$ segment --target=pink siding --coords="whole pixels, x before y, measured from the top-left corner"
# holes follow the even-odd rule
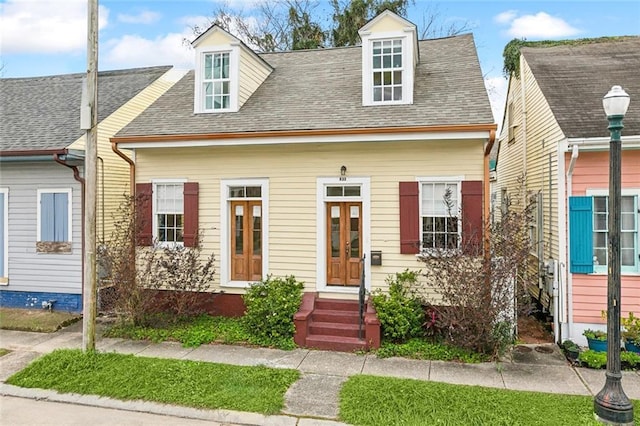
[[[607,284],[607,274],[573,274],[573,321],[577,323],[607,323],[601,316],[601,311],[606,310]],[[609,173],[608,152],[580,152],[574,168],[572,183],[572,195],[586,195],[587,189],[608,189]],[[629,311],[640,313],[640,275],[622,275],[622,313],[625,317]],[[625,150],[622,157],[622,188],[640,188],[640,150]],[[565,159],[568,168],[570,156],[566,154]]]

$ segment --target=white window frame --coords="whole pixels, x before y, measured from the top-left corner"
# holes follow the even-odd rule
[[[268,178],[247,178],[245,179],[222,179],[220,182],[220,221],[221,225],[220,230],[221,237],[220,250],[220,274],[222,287],[241,288],[247,288],[255,281],[245,281],[231,280],[231,239],[230,231],[231,227],[230,216],[230,201],[237,200],[241,198],[233,198],[229,197],[229,188],[237,186],[261,186],[261,197],[246,197],[240,199],[244,200],[261,200],[262,207],[261,211],[262,215],[262,276],[265,277],[269,274],[269,182]]]
[[[183,246],[185,241],[179,242],[159,241],[158,230],[158,224],[157,193],[158,195],[157,186],[160,185],[184,185],[187,181],[187,179],[152,179],[152,186],[152,231],[153,241],[160,247],[164,247]],[[183,219],[183,239],[184,237],[184,197],[183,199],[182,211]]]
[[[371,204],[370,189],[371,185],[369,177],[349,177],[344,178],[336,177],[322,177],[316,179],[316,230],[317,252],[316,287],[318,291],[337,293],[358,294],[358,287],[346,287],[330,286],[326,285],[327,277],[327,265],[326,202],[362,202],[362,242],[363,254],[366,254],[365,263],[365,288],[371,291],[371,261],[370,257],[371,247]],[[360,196],[327,196],[326,188],[334,186],[360,186]]]
[[[9,236],[8,231],[8,216],[9,194],[9,188],[3,187],[5,188],[0,188],[0,193],[3,194],[4,202],[0,207],[3,211],[3,229],[4,233],[3,238],[4,245],[3,250],[4,255],[3,262],[3,267],[4,275],[0,277],[0,285],[8,285],[9,270],[8,269],[9,265],[8,260],[8,240]]]
[[[362,34],[362,80],[363,84],[362,99],[363,106],[405,104],[413,104],[414,73],[414,57],[418,54],[414,50],[414,45],[412,41],[411,32],[407,31],[394,31],[390,32],[381,32]],[[382,41],[400,39],[402,43],[402,100],[380,101],[373,101],[373,43]]]
[[[452,249],[440,248],[423,248],[423,216],[426,214],[423,211],[423,184],[436,183],[440,183],[457,184],[457,204],[454,208],[456,209],[456,216],[458,219],[458,245],[457,249],[459,249],[462,242],[462,216],[461,212],[462,200],[462,181],[464,181],[464,176],[425,176],[416,178],[419,184],[419,219],[420,255],[431,254],[434,250],[439,252],[443,250],[447,251]]]
[[[67,195],[68,207],[67,205],[68,225],[68,233],[67,240],[63,243],[72,243],[73,224],[72,197],[73,192],[72,188],[42,188],[37,190],[37,241],[40,242],[42,241],[41,230],[41,198],[42,194],[55,193],[66,193]]]
[[[634,258],[635,262],[635,267],[629,267],[621,266],[621,275],[640,275],[640,260],[638,256],[640,252],[640,213],[636,210],[636,237]],[[636,196],[636,207],[640,208],[640,188],[624,188],[620,191],[622,196]],[[609,189],[586,189],[586,196],[595,197],[609,196]],[[596,265],[594,260],[593,271],[594,274],[607,274],[607,265]],[[592,225],[591,235],[593,239],[593,227]]]
[[[220,45],[213,49],[211,46],[196,48],[195,80],[194,97],[194,113],[213,113],[238,112],[239,86],[239,77],[240,48],[239,44]],[[205,109],[204,78],[204,61],[205,55],[212,54],[221,54],[224,53],[229,53],[229,84],[230,98],[229,107],[224,109]]]

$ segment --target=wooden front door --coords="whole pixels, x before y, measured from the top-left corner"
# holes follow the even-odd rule
[[[327,212],[327,285],[356,286],[360,284],[362,249],[362,202],[329,202],[326,204]]]
[[[241,281],[260,281],[262,278],[262,212],[261,201],[232,201],[231,204],[231,279]]]

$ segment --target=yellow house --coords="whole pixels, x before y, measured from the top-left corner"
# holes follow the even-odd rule
[[[217,277],[210,290],[225,292],[216,298],[219,312],[232,313],[246,287],[270,274],[278,276],[293,275],[305,284],[307,313],[298,316],[305,335],[295,337],[299,344],[317,347],[336,347],[337,343],[365,346],[363,338],[321,336],[303,323],[318,309],[335,310],[341,300],[356,301],[362,284],[362,290],[386,289],[385,277],[408,268],[419,269],[416,254],[434,247],[455,247],[479,242],[488,201],[488,153],[496,130],[471,34],[418,42],[415,25],[387,10],[360,29],[362,46],[258,54],[215,24],[193,42],[197,66],[112,139],[116,148],[134,151],[136,191],[152,194],[153,202],[149,212],[148,240],[191,245],[198,229],[203,230],[204,250],[217,256]],[[460,217],[452,220],[441,201],[445,189],[450,189]]]

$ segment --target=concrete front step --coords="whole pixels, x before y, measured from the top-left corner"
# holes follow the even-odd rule
[[[315,335],[340,336],[343,337],[359,337],[359,324],[344,323],[324,322],[312,321],[309,326],[309,330],[310,334]],[[363,334],[364,332],[364,323],[363,325]]]
[[[311,334],[307,336],[306,342],[306,346],[310,348],[335,351],[350,352],[361,350],[366,350],[366,340],[355,337],[332,336],[318,335]]]
[[[317,322],[338,323],[355,324],[359,323],[359,311],[331,310],[318,309],[316,308],[311,315],[312,321]]]

